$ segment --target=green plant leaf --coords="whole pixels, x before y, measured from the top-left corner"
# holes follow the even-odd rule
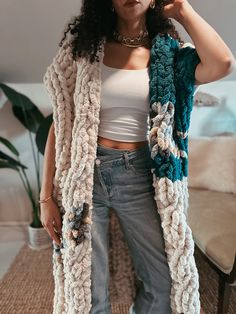
[[[50,128],[53,121],[53,118],[51,113],[50,115],[45,118],[42,121],[36,134],[36,142],[38,149],[43,156],[44,154],[45,148],[49,131]]]
[[[6,146],[11,152],[17,156],[19,156],[19,153],[15,146],[8,140],[7,139],[0,136],[0,142]]]
[[[20,93],[3,83],[0,83],[0,87],[12,105],[12,109],[15,116],[28,130],[34,133],[36,133],[41,122],[44,118],[44,117],[40,111],[34,103],[26,96],[21,93]]]
[[[0,160],[0,168],[8,168],[18,171],[19,169],[15,166],[6,161],[4,161]]]
[[[20,167],[24,169],[27,169],[27,167],[19,162],[13,158],[4,153],[5,152],[0,151],[0,159],[3,159],[0,161],[8,161],[8,163],[12,166],[16,166]]]

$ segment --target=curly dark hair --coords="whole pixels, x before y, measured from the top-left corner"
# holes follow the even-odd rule
[[[108,41],[113,38],[113,33],[116,28],[116,24],[117,18],[116,13],[112,11],[112,0],[83,0],[81,10],[81,14],[78,16],[74,16],[66,26],[64,33],[59,45],[61,47],[69,32],[71,36],[70,44],[72,48],[73,59],[75,60],[80,57],[87,57],[91,63],[98,60],[97,52],[100,48],[100,44],[104,35]],[[175,27],[170,19],[163,17],[162,11],[164,4],[164,0],[155,0],[155,9],[148,8],[146,15],[146,25],[149,35],[149,39],[151,40],[158,34],[163,34],[168,33],[174,38],[178,40],[181,46],[184,43]]]

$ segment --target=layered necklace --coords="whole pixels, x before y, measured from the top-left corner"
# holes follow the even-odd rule
[[[146,29],[140,31],[138,36],[134,37],[128,37],[124,36],[116,31],[113,32],[113,36],[114,40],[122,44],[123,45],[130,47],[137,47],[144,46],[148,44],[150,44],[150,40],[148,36],[148,32]]]

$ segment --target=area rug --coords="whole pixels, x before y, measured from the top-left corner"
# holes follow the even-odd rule
[[[52,256],[52,248],[45,249],[38,251],[30,249],[26,243],[20,250],[14,260],[7,272],[0,282],[0,314],[51,314],[52,312],[54,283],[53,282],[51,254]],[[133,281],[133,274],[126,270],[131,268],[129,265],[131,262],[130,258],[126,260],[126,269],[119,268],[119,272],[115,272],[111,267],[116,267],[114,260],[118,263],[121,252],[127,249],[124,243],[119,240],[120,247],[112,249],[112,244],[110,254],[116,254],[117,258],[113,256],[113,263],[110,267],[111,274],[111,278],[109,286],[110,298],[112,309],[112,314],[127,314],[129,307],[133,300],[134,296],[134,288],[137,283]],[[198,250],[195,250],[195,256],[200,278],[200,288],[201,304],[205,314],[217,314],[218,283],[218,275],[209,266],[203,258]],[[236,292],[234,287],[231,294],[229,314],[236,314]],[[120,231],[117,231],[114,226],[111,226],[113,237],[121,237]],[[125,277],[120,275],[125,273]],[[120,283],[122,280],[122,288]]]

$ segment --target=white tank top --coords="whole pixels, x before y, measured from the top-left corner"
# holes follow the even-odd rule
[[[128,142],[143,141],[149,139],[147,138],[149,131],[149,110],[150,106],[149,101],[149,79],[148,68],[141,69],[137,70],[121,69],[114,68],[107,66],[102,63],[101,81],[101,99],[100,120],[98,134],[100,136],[114,140]]]
[[[149,99],[149,79],[148,68],[136,70],[123,69],[119,69],[107,66],[102,61],[101,84],[101,101],[100,120],[98,134],[100,136],[114,140],[127,142],[131,142],[148,140],[149,128],[149,110],[150,106]],[[194,96],[199,86],[194,85]]]

